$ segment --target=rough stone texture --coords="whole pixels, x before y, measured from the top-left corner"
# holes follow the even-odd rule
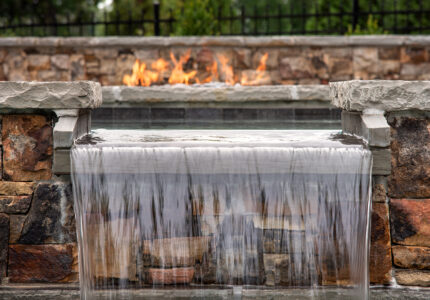
[[[52,153],[52,128],[50,119],[41,115],[5,115],[2,119],[2,133],[3,155],[3,178],[8,180],[17,181],[26,181],[51,179]]]
[[[71,185],[60,182],[42,182],[37,185],[34,194],[31,207],[24,222],[19,238],[17,239],[19,244],[35,244],[58,243],[68,243],[76,241],[75,224],[73,205],[71,194]]]
[[[424,81],[418,81],[366,80],[362,81],[356,80],[341,82],[334,82],[330,83],[330,93],[333,105],[348,111],[363,111],[367,109],[376,109],[388,112],[393,111],[399,111],[415,109],[422,110],[430,110],[430,101],[428,101],[430,94],[430,82]]]
[[[17,283],[52,282],[77,282],[78,274],[77,248],[76,244],[63,244],[61,245],[11,245],[9,248],[9,258],[8,273],[10,282]]]
[[[0,107],[3,108],[49,109],[72,108],[94,108],[100,106],[102,102],[101,88],[99,83],[88,81],[77,81],[73,82],[0,82]]]
[[[423,246],[430,247],[430,218],[428,217],[430,214],[430,199],[415,200],[405,199],[390,199],[390,215],[392,239],[393,243],[412,246]]]
[[[0,196],[0,213],[16,214],[17,213],[26,213],[28,210],[30,206],[31,202],[31,196]]]
[[[195,272],[194,268],[190,267],[191,268],[181,268],[161,269],[157,269],[153,268],[149,269],[149,279],[150,283],[157,285],[185,284],[189,284],[192,280]]]
[[[430,122],[428,119],[402,116],[393,116],[388,119],[391,129],[391,137],[392,141],[391,146],[392,157],[391,158],[392,172],[389,178],[389,196],[395,198],[423,198],[430,197]]]
[[[236,102],[259,101],[272,101],[283,100],[288,101],[313,100],[328,101],[328,87],[320,85],[316,86],[263,86],[257,87],[245,86],[233,86],[221,85],[217,87],[195,86],[191,87],[180,85],[182,86],[157,86],[142,88],[144,87],[103,87],[103,103],[108,104],[125,102],[131,104],[136,103],[179,102],[216,102],[223,101]]]
[[[1,213],[0,214],[0,280],[4,278],[6,276],[7,272],[8,252],[9,230],[9,219],[8,215]]]
[[[430,270],[430,248],[424,247],[399,246],[398,246],[392,246],[393,256],[393,261],[394,265],[401,268],[416,269],[425,269]]]
[[[385,203],[387,200],[387,180],[385,176],[374,176],[372,182],[372,201],[375,202]]]
[[[265,285],[272,286],[286,285],[290,282],[288,281],[289,275],[289,263],[290,265],[289,255],[285,254],[264,254],[263,257],[264,261],[265,279]]]
[[[430,285],[430,271],[408,270],[396,270],[395,273],[395,277],[398,284],[403,285],[414,286],[429,287]]]
[[[18,242],[24,223],[26,219],[26,215],[17,214],[15,215],[11,215],[9,216],[10,222],[10,227],[9,244],[15,244]]]
[[[389,284],[391,280],[391,248],[389,224],[388,205],[384,203],[373,203],[371,221],[371,234],[370,257],[369,264],[370,282],[376,284]]]
[[[27,195],[31,195],[35,186],[35,183],[31,182],[16,182],[0,181],[0,195],[12,196]]]

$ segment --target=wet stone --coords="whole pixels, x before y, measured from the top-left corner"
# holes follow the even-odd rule
[[[6,214],[0,213],[0,280],[4,278],[6,275],[7,270],[8,252],[9,230],[9,218]]]
[[[408,117],[394,117],[389,119],[389,124],[391,127],[391,159],[392,171],[389,180],[389,195],[393,198],[425,198],[430,197],[430,134],[429,130],[430,120]]]
[[[384,203],[373,203],[371,219],[371,240],[369,264],[370,282],[377,284],[389,284],[391,280],[391,252],[390,233],[389,226],[388,205]]]
[[[0,195],[11,196],[27,195],[31,195],[33,192],[33,188],[34,190],[35,183],[31,182],[16,182],[0,181]]]
[[[0,196],[0,213],[16,214],[17,213],[26,213],[28,210],[30,206],[31,202],[31,195],[29,196]]]
[[[430,271],[410,270],[396,270],[395,275],[396,280],[398,284],[403,285],[411,286],[430,287]]]
[[[393,246],[392,250],[393,252],[393,259],[394,265],[401,268],[416,269],[425,269],[430,270],[430,248],[426,247],[397,246]]]
[[[421,246],[430,247],[430,217],[430,199],[415,200],[407,199],[390,199],[390,215],[392,239],[393,243],[411,246]]]
[[[153,268],[149,269],[149,280],[151,284],[157,285],[161,285],[184,284],[188,284],[192,281],[195,271],[193,267],[189,267],[187,268],[179,268],[163,269],[159,269]]]
[[[60,182],[51,183],[45,182],[37,185],[34,194],[31,207],[24,222],[20,235],[18,239],[18,243],[23,244],[67,243],[76,241],[75,219],[74,218],[73,203],[71,195],[71,185]]]
[[[264,261],[265,281],[265,285],[271,286],[275,286],[284,285],[288,284],[288,278],[290,263],[289,256],[285,254],[264,254]]]
[[[3,178],[12,181],[26,181],[50,179],[51,175],[52,157],[52,128],[51,121],[44,116],[40,115],[5,115],[2,120],[3,165]]]
[[[51,282],[76,282],[78,277],[77,244],[64,244],[62,245],[11,245],[9,248],[9,262],[8,271],[10,282],[17,283]]]

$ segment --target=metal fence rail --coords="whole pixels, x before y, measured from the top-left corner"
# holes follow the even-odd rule
[[[323,35],[342,35],[360,28],[365,28],[369,18],[375,19],[380,33],[404,34],[423,34],[430,33],[430,1],[424,0],[418,1],[418,8],[398,9],[397,0],[366,0],[368,4],[367,10],[359,7],[359,0],[345,0],[346,8],[341,7],[334,9],[329,4],[323,11],[318,11],[317,6],[307,5],[305,1],[290,1],[288,5],[272,6],[268,5],[263,9],[259,7],[239,7],[219,8],[215,18],[218,28],[218,34],[223,35]],[[53,15],[54,22],[35,21],[33,17],[25,18],[2,17],[2,12],[0,12],[0,36],[97,36],[120,35],[143,35],[168,36],[174,34],[174,29],[177,21],[172,10],[162,16],[159,3],[154,4],[151,12],[141,12],[140,16],[133,15],[131,6],[125,16],[118,13],[101,12],[84,17],[78,13],[74,17]],[[379,9],[372,9],[377,2]]]

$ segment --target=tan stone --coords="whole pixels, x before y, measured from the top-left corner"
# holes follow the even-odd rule
[[[28,67],[29,71],[36,70],[49,70],[51,67],[50,60],[50,56],[48,55],[32,54],[27,56],[28,63]]]
[[[5,115],[2,120],[2,129],[3,159],[3,178],[14,181],[22,181],[43,180],[51,178],[52,154],[52,126],[49,120],[45,116],[39,115]]]
[[[84,80],[86,79],[85,62],[84,56],[79,54],[75,54],[77,55],[71,55],[70,58],[70,66],[71,80]]]
[[[133,65],[136,61],[136,57],[132,55],[128,54],[121,54],[116,60],[116,85],[122,85],[123,83],[123,76],[126,74],[131,74]]]
[[[378,51],[378,58],[381,60],[400,60],[400,55],[401,49],[398,47],[385,47],[383,48],[379,48]]]
[[[430,78],[430,63],[423,63],[417,64],[405,63],[401,65],[401,72],[400,70],[401,79],[406,80],[429,80]]]
[[[59,55],[54,55],[51,57],[51,61],[52,65],[61,70],[69,70],[70,68],[70,64],[69,55],[61,54],[57,54]]]
[[[289,255],[285,254],[264,254],[263,256],[266,281],[265,282],[266,285],[271,286],[288,285],[289,281],[288,282],[290,268],[290,264]]]
[[[253,54],[252,59],[252,69],[257,69],[263,56],[267,53],[268,55],[266,63],[266,69],[269,70],[277,70],[279,67],[279,52],[278,50],[266,49],[259,49]]]
[[[390,199],[390,215],[392,239],[394,243],[403,245],[414,246],[421,246],[430,247],[430,199],[422,199],[418,200],[406,199]]]
[[[315,70],[312,63],[310,59],[303,57],[288,57],[282,59],[280,63],[279,69],[281,76],[282,80],[289,79],[294,79],[294,80],[306,78],[311,78],[315,77]]]
[[[195,272],[194,268],[191,267],[187,268],[181,268],[161,269],[149,268],[149,279],[150,283],[157,285],[185,284],[189,284],[192,280]]]
[[[17,283],[46,282],[76,282],[78,279],[78,271],[77,248],[77,244],[63,244],[61,245],[10,245],[9,250],[9,260],[8,273],[10,282]]]
[[[388,205],[384,203],[373,203],[371,219],[371,236],[370,255],[369,264],[370,282],[377,284],[389,284],[391,280],[391,251],[390,234],[388,210]]]
[[[28,62],[26,58],[26,54],[22,51],[9,51],[9,52],[4,61],[3,68],[4,74],[8,81],[23,81],[28,80],[29,76],[28,69],[27,71],[28,66]]]
[[[408,270],[396,270],[395,275],[396,280],[398,284],[402,285],[413,286],[430,287],[430,271]]]
[[[99,58],[101,59],[112,58],[116,58],[118,55],[118,49],[110,48],[106,49],[94,49],[93,54]]]
[[[417,269],[426,269],[430,270],[430,248],[424,247],[399,246],[398,246],[392,246],[393,255],[393,259],[394,265],[402,268]]]
[[[158,49],[139,49],[134,51],[134,56],[138,59],[148,64],[149,62],[149,64],[153,61],[157,60],[159,57],[159,53]]]
[[[143,246],[143,255],[150,255],[151,266],[170,267],[175,267],[194,266],[197,261],[201,261],[204,255],[209,249],[209,244],[211,240],[211,237],[202,237],[181,237],[175,238],[157,239],[150,241],[144,241]]]
[[[372,73],[377,74],[379,70],[378,67],[378,52],[377,48],[365,47],[353,48],[353,73],[354,79],[370,79]]]
[[[33,192],[35,185],[35,183],[31,182],[18,182],[0,181],[0,195],[16,196],[21,195],[31,195]]]
[[[404,63],[410,63],[417,64],[425,62],[428,60],[427,53],[426,49],[423,47],[403,47],[401,50],[401,62]]]
[[[114,59],[103,59],[100,63],[100,74],[115,74],[116,70],[116,66],[115,64],[116,60]]]
[[[387,198],[387,192],[385,187],[384,184],[380,183],[375,183],[377,184],[373,184],[372,193],[372,201],[375,202],[385,203]]]
[[[250,49],[244,48],[237,48],[235,49],[234,50],[234,56],[235,54],[234,61],[235,63],[234,68],[237,69],[250,69],[252,66],[252,53]]]

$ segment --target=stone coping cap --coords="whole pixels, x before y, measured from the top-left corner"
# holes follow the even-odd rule
[[[181,85],[169,85],[146,87],[106,86],[102,87],[103,95],[103,104],[126,103],[158,103],[181,102],[189,103],[196,102],[226,102],[231,103],[235,102],[286,101],[299,101],[306,100],[329,101],[329,85],[284,85],[262,86],[246,86],[236,85],[232,86],[221,84],[219,85],[195,85],[191,86]]]
[[[274,47],[297,46],[322,46],[331,47],[354,46],[390,46],[413,45],[430,45],[430,36],[426,35],[409,36],[387,35],[366,35],[362,36],[277,36],[255,37],[234,36],[226,37],[207,36],[201,37],[71,37],[67,38],[57,37],[48,37],[44,38],[30,37],[14,37],[0,38],[0,47],[59,47],[82,48],[121,47],[160,47],[181,46],[185,47],[218,46],[251,47]]]
[[[15,109],[68,109],[95,108],[100,106],[102,102],[102,95],[100,83],[89,81],[61,82],[23,82],[0,82],[0,108]]]
[[[330,83],[330,96],[333,105],[347,111],[362,111],[370,109],[374,109],[387,112],[394,111],[401,111],[414,109],[421,110],[430,110],[430,81],[411,81],[389,80],[353,80],[347,81]]]

